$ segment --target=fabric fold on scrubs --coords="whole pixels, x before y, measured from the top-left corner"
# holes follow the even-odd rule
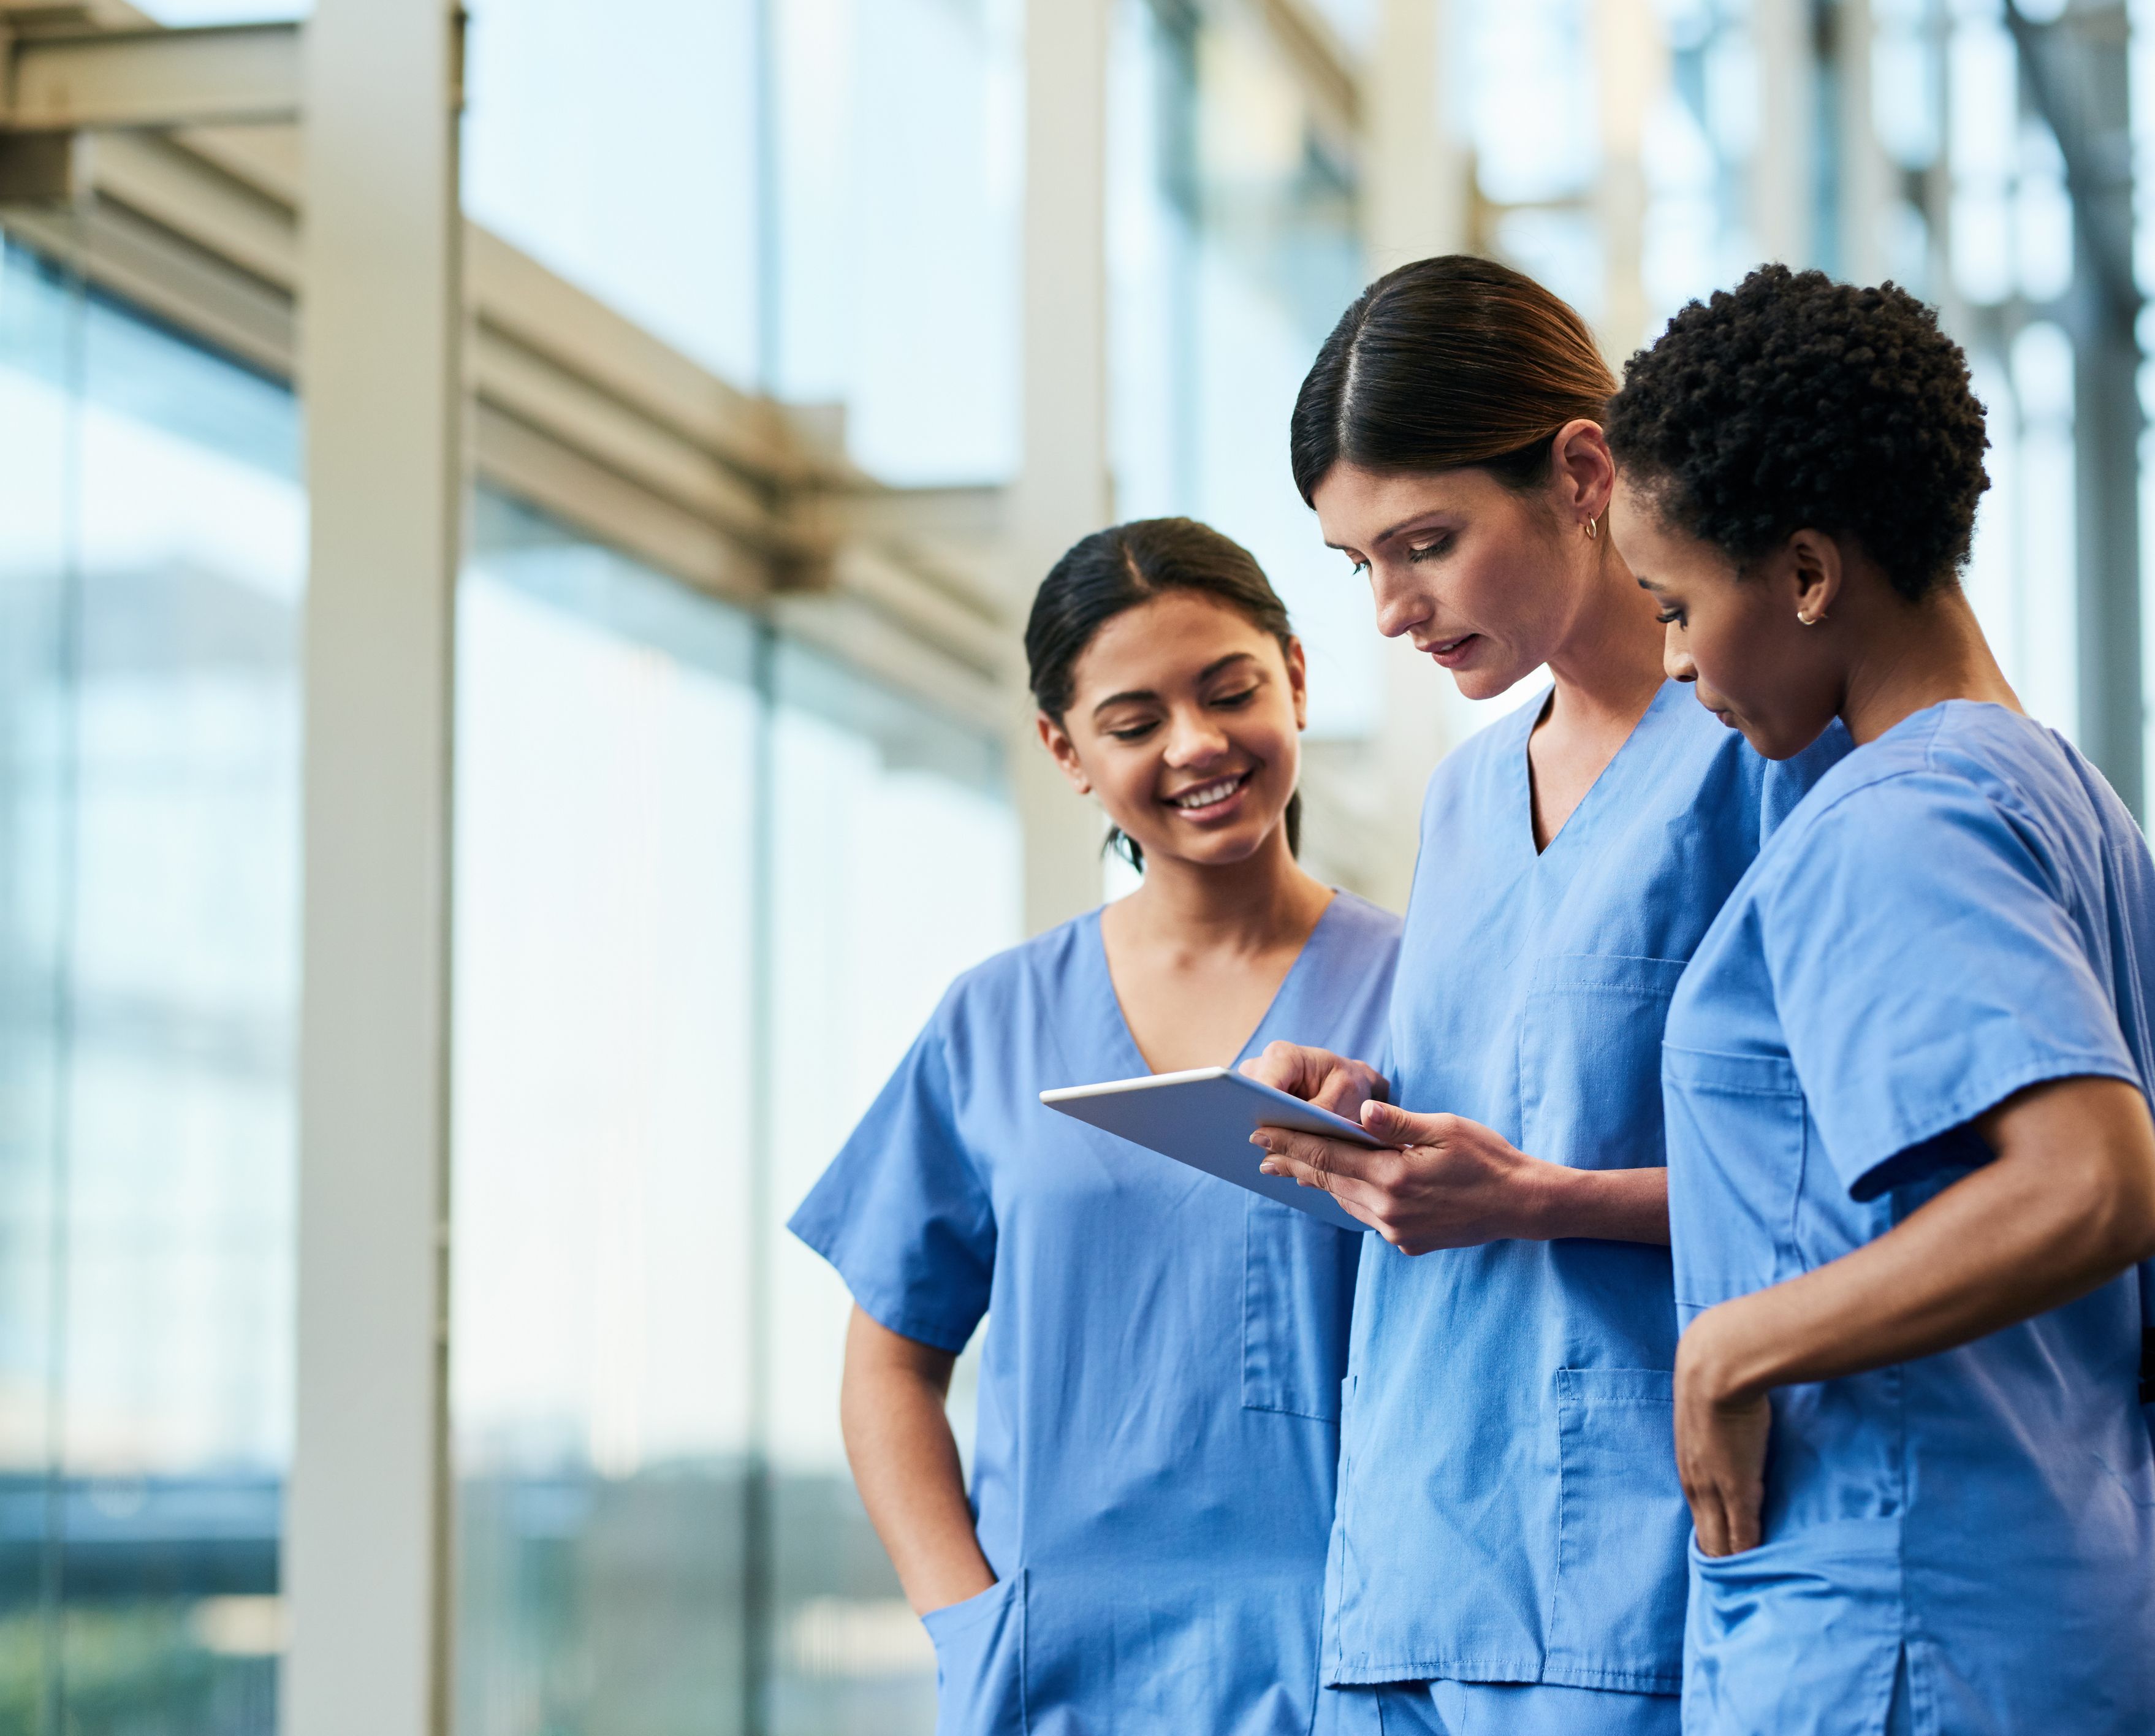
[[[1922,710],[1841,761],[1774,838],[1702,944],[1671,1009],[1664,1058],[1675,1260],[1681,1317],[1803,1273],[1871,1242],[1993,1155],[1967,1123],[2033,1083],[2094,1075],[2145,1086],[2152,1058],[2147,1001],[2155,961],[2155,865],[2132,819],[2088,762],[2054,733],[2003,707],[1958,701]],[[2069,1304],[1937,1357],[1774,1392],[1762,1545],[1730,1558],[1692,1557],[1685,1728],[1700,1736],[1868,1736],[1883,1728],[1897,1690],[1908,1728],[1969,1736],[2057,1729],[2107,1736],[2155,1731],[2155,1458],[2137,1393],[2145,1267]]]
[[[1341,1685],[1439,1679],[1673,1695],[1681,1680],[1687,1517],[1673,1467],[1671,1375],[1676,1332],[1669,1254],[1662,1247],[1597,1241],[1513,1242],[1406,1257],[1374,1237],[1365,1239],[1356,1303],[1326,1635],[1327,1681]],[[1840,730],[1796,762],[1770,766],[1674,683],[1665,684],[1627,741],[1545,851],[1534,849],[1528,738],[1543,704],[1528,704],[1472,739],[1439,766],[1429,789],[1391,1022],[1395,1100],[1415,1111],[1453,1113],[1482,1122],[1536,1157],[1584,1169],[1657,1166],[1663,1161],[1660,1048],[1666,1007],[1696,944],[1773,827],[1846,745]],[[1673,1698],[1642,1713],[1674,1727]]]
[[[1323,1559],[1336,1483],[1339,1406],[1359,1237],[1055,1113],[1038,1104],[1040,1090],[1146,1073],[1114,994],[1096,911],[990,960],[956,982],[879,1098],[791,1220],[792,1231],[835,1265],[864,1311],[893,1330],[955,1351],[985,1319],[971,1496],[980,1544],[1001,1585],[927,1623],[937,1643],[944,1731],[1057,1736],[1120,1730],[1215,1731],[1224,1736],[1308,1736],[1316,1715]],[[1390,914],[1344,892],[1334,896],[1244,1053],[1278,1037],[1370,1054],[1381,1062],[1400,924]]]

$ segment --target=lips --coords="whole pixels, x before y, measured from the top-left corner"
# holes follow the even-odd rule
[[[1163,799],[1166,805],[1190,817],[1203,818],[1231,803],[1256,774],[1253,770],[1211,781]]]
[[[1442,665],[1451,666],[1471,653],[1480,636],[1473,632],[1448,638],[1418,643],[1416,648]]]

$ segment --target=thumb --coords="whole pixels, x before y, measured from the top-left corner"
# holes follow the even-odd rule
[[[1373,1136],[1387,1141],[1406,1142],[1410,1139],[1411,1118],[1407,1113],[1390,1104],[1373,1099],[1364,1103],[1361,1111],[1361,1125]]]

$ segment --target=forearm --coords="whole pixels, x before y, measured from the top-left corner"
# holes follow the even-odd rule
[[[1531,1239],[1589,1238],[1667,1246],[1670,1241],[1666,1170],[1659,1167],[1606,1170],[1578,1170],[1545,1162],[1538,1166],[1527,1193],[1528,1210],[1521,1227],[1521,1236]]]
[[[944,1406],[945,1385],[931,1372],[849,1354],[840,1410],[847,1452],[864,1507],[895,1568],[908,1600],[920,1614],[962,1600],[992,1585],[996,1579],[980,1548],[963,1481],[962,1467]]]

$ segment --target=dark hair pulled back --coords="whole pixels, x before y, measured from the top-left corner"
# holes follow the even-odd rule
[[[1072,701],[1075,666],[1103,625],[1113,617],[1168,591],[1185,591],[1207,595],[1235,610],[1287,649],[1292,638],[1289,614],[1255,558],[1237,543],[1211,527],[1184,517],[1134,520],[1082,538],[1058,560],[1036,593],[1025,634],[1031,689],[1039,709],[1061,724]],[[1141,870],[1143,849],[1119,828],[1110,827],[1106,845]],[[1288,844],[1298,853],[1302,797],[1292,796],[1284,816]]]
[[[1381,473],[1405,473],[1482,467],[1518,489],[1536,486],[1548,476],[1553,437],[1572,419],[1600,420],[1617,386],[1584,321],[1569,305],[1530,278],[1492,260],[1452,253],[1405,264],[1373,283],[1339,319],[1303,382],[1291,418],[1291,462],[1296,484],[1306,504],[1337,463]]]

